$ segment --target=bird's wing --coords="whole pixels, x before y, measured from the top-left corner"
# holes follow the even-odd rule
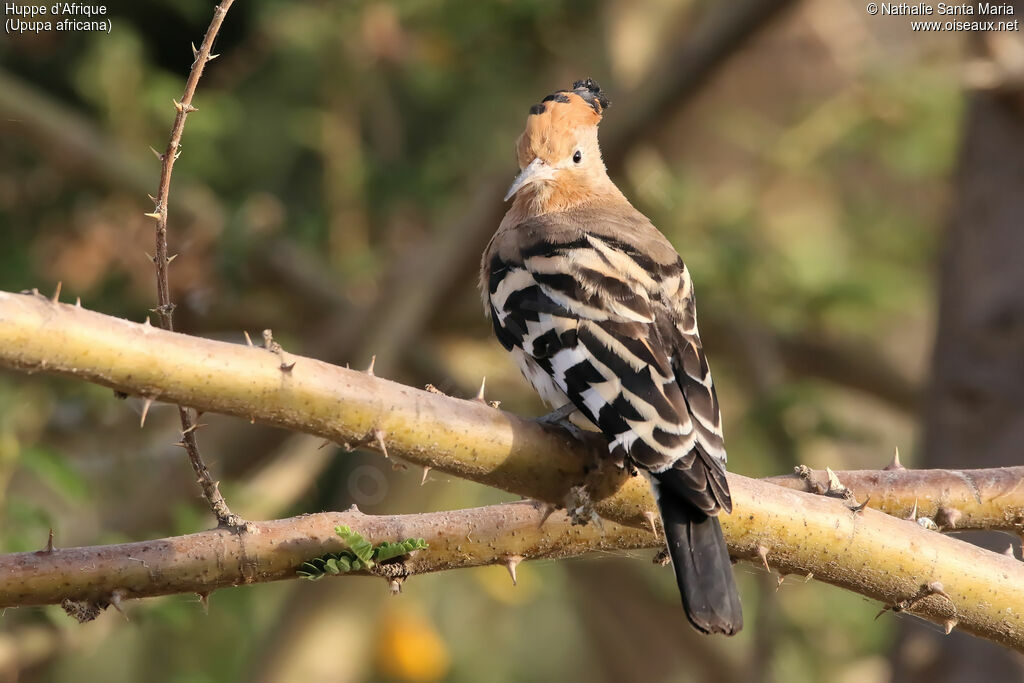
[[[640,238],[613,225],[596,230],[594,220],[586,221],[586,228],[557,224],[558,214],[548,214],[506,233],[486,254],[484,268],[486,295],[496,334],[507,350],[520,349],[549,375],[575,406],[607,435],[611,452],[626,455],[640,467],[665,476],[673,487],[707,514],[731,508],[724,468],[725,458],[718,402],[697,332],[692,288],[688,272],[674,250],[652,226]],[[657,242],[656,259],[645,246],[644,240]]]

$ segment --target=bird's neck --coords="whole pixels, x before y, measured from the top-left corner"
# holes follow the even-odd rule
[[[576,179],[561,181],[557,179],[525,188],[517,194],[509,213],[519,219],[524,220],[551,213],[561,212],[596,204],[626,201],[624,196],[605,173],[580,182]]]

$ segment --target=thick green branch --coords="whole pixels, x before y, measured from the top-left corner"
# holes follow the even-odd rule
[[[0,293],[0,363],[26,371],[47,371],[77,377],[125,391],[211,411],[255,419],[349,443],[385,443],[391,455],[512,492],[551,502],[562,502],[570,486],[584,481],[584,464],[599,451],[564,435],[481,404],[421,391],[310,359],[288,356],[285,361],[266,350],[183,336],[52,302],[44,297]],[[808,574],[941,623],[954,623],[968,631],[1024,651],[1024,564],[870,509],[855,514],[840,500],[791,490],[730,474],[735,511],[721,519],[732,554],[737,557],[760,560],[762,554],[782,572]],[[592,475],[588,485],[597,514],[620,524],[643,528],[654,507],[645,481],[608,468]],[[997,504],[1019,508],[1019,490],[1001,491]],[[927,595],[930,586],[943,592]],[[415,535],[405,528],[399,536]]]

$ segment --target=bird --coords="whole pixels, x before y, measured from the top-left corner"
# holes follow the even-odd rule
[[[604,434],[611,456],[649,478],[658,506],[669,554],[688,620],[700,633],[733,635],[742,628],[742,609],[718,515],[731,512],[720,406],[698,331],[695,298],[690,274],[675,248],[647,217],[634,208],[608,175],[598,143],[598,126],[611,101],[599,85],[588,77],[530,107],[525,129],[515,144],[520,171],[504,199],[512,202],[482,256],[479,284],[485,311],[502,346],[511,353],[523,374],[563,424],[570,413]]]

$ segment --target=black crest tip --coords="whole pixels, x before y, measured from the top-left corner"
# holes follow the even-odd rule
[[[588,79],[575,81],[572,87],[573,92],[579,95],[600,113],[611,105],[610,101],[599,85],[591,78],[586,78]]]

